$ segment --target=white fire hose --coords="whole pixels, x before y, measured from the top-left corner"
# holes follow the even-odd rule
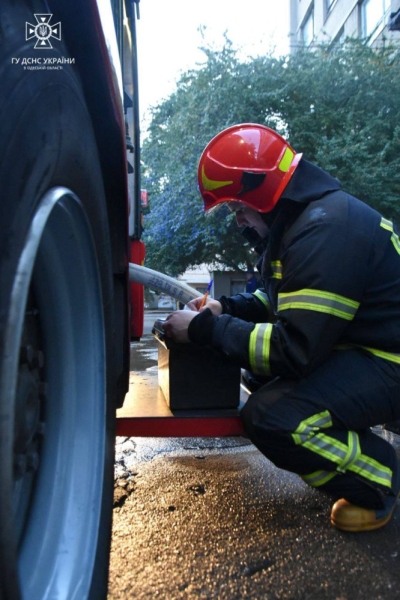
[[[203,295],[195,289],[171,277],[159,272],[136,264],[130,263],[129,266],[129,278],[130,282],[138,283],[157,291],[162,292],[172,297],[181,303],[186,304],[195,298],[200,297]]]

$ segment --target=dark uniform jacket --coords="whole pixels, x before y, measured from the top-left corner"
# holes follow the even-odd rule
[[[400,366],[400,242],[392,222],[364,203],[340,189],[340,182],[303,158],[273,212],[266,216],[272,220],[266,249],[260,260],[259,268],[264,288],[252,293],[220,298],[224,314],[214,318],[208,308],[193,319],[189,328],[189,337],[195,343],[210,344],[242,366],[259,375],[293,378],[304,377],[329,357],[333,350],[355,347],[391,362],[396,367]]]

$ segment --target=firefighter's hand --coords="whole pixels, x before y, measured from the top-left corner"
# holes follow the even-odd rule
[[[203,297],[199,297],[192,300],[186,306],[192,311],[201,311],[207,308],[209,308],[214,316],[219,316],[222,312],[222,306],[219,301],[212,298],[207,298],[206,303],[202,309],[200,309]]]
[[[163,325],[163,328],[167,337],[178,343],[187,343],[190,341],[188,335],[188,328],[191,321],[198,313],[198,312],[190,310],[178,310],[169,315]]]

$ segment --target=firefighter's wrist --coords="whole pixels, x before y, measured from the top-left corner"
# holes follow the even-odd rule
[[[188,329],[188,335],[190,341],[200,345],[208,345],[212,343],[212,339],[215,321],[217,317],[214,317],[210,309],[207,308],[194,317],[190,323]]]
[[[219,298],[218,299],[222,307],[222,313],[220,314],[231,314],[231,307],[228,299],[226,296],[222,296]]]

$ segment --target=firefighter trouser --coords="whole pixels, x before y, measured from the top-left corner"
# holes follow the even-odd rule
[[[250,396],[241,413],[245,429],[251,440],[260,451],[278,467],[297,473],[309,485],[326,492],[335,499],[343,498],[357,505],[372,508],[383,508],[383,501],[387,495],[397,494],[400,484],[399,468],[395,450],[391,444],[370,430],[372,426],[400,419],[400,366],[357,350],[338,350],[324,363],[304,379],[294,381],[277,378],[262,387]]]

